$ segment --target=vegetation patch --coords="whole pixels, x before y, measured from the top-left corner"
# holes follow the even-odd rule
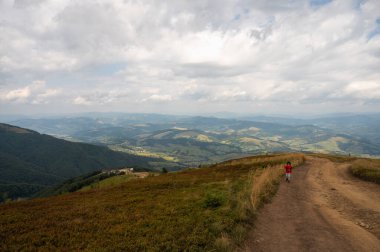
[[[354,162],[353,163],[350,168],[350,172],[355,176],[367,181],[373,182],[379,184],[380,184],[380,160],[359,159]]]
[[[320,154],[310,154],[308,155],[312,156],[329,159],[331,161],[337,163],[354,162],[352,161],[358,160],[358,157],[347,155],[336,155],[324,154],[318,153]]]
[[[211,209],[219,207],[223,205],[226,200],[226,195],[222,192],[215,192],[211,193],[208,193],[205,198],[204,203],[205,208],[211,208]]]
[[[0,123],[0,196],[0,201],[6,200],[15,200],[21,198],[28,198],[37,192],[46,188],[54,186],[71,178],[99,170],[109,168],[133,167],[137,170],[143,171],[154,167],[151,163],[172,163],[160,158],[144,157],[113,151],[103,146],[99,146],[82,143],[75,143],[56,138],[25,129],[20,128],[10,125]]]
[[[63,183],[54,187],[48,188],[39,192],[33,196],[36,197],[42,197],[53,196],[68,193],[77,191],[83,188],[91,185],[95,185],[101,181],[111,177],[116,176],[116,174],[114,173],[107,173],[100,171],[95,171],[82,176],[77,177],[67,180]]]
[[[46,198],[0,205],[0,217],[1,251],[38,250],[96,251],[100,248],[105,250],[142,251],[195,251],[236,250],[244,240],[257,210],[275,191],[280,174],[280,167],[288,160],[295,164],[303,162],[303,155],[295,154],[291,155],[277,155],[259,156],[233,160],[199,169],[193,169],[133,180],[110,187],[98,188]]]

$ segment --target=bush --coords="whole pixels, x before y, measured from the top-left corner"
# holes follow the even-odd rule
[[[222,206],[225,201],[226,197],[224,193],[218,192],[220,193],[208,193],[204,201],[204,207],[207,208],[216,208]]]

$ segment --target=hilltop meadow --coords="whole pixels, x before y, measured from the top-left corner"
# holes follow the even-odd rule
[[[123,180],[119,183],[111,183],[107,186],[51,197],[0,205],[0,251],[33,250],[79,250],[92,251],[96,250],[157,251],[235,250],[245,238],[248,230],[256,216],[257,211],[263,203],[268,201],[276,191],[283,171],[282,165],[289,160],[296,166],[303,163],[305,159],[304,154],[283,154],[279,155],[258,156],[232,160],[205,167],[147,177],[143,179]]]

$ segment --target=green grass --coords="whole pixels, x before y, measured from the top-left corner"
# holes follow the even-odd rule
[[[102,189],[119,185],[135,179],[137,179],[139,178],[131,174],[126,174],[124,175],[119,175],[104,179],[105,180],[98,181],[84,187],[80,189],[80,191],[84,191],[92,189]]]
[[[80,176],[67,180],[61,184],[58,185],[53,187],[50,187],[40,191],[33,195],[33,197],[45,197],[58,195],[77,191],[84,187],[92,186],[106,179],[112,179],[112,177],[116,176],[116,174],[112,174],[104,173],[101,171],[97,171],[90,173]]]
[[[301,163],[305,158],[301,155],[274,155],[245,158],[229,161],[201,169],[190,169],[182,172],[170,173],[143,179],[130,180],[118,185],[94,189],[53,197],[0,205],[0,251],[61,250],[74,251],[78,250],[91,251],[103,250],[142,251],[195,251],[236,250],[245,238],[246,231],[251,227],[257,208],[273,194],[278,172],[276,165],[284,163],[289,160],[293,163]]]

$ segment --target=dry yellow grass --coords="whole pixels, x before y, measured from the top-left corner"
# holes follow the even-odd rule
[[[278,165],[271,167],[267,167],[266,169],[253,172],[252,177],[252,190],[250,200],[252,208],[256,211],[263,203],[263,199],[271,195],[275,191],[277,187],[276,183],[277,183],[279,178],[283,173],[283,169],[282,165]]]
[[[195,138],[199,141],[208,142],[212,142],[214,141],[207,136],[207,135],[200,134]]]
[[[295,164],[295,166],[300,163],[304,163],[305,158],[303,154],[294,153],[296,154],[286,154],[288,155],[280,154],[275,154],[258,156],[257,155],[255,159],[249,158],[250,157],[246,158],[237,159],[226,161],[216,165],[217,167],[230,166],[246,166],[259,165],[261,164],[266,166],[281,163],[286,163],[287,161],[291,161],[294,166]]]
[[[357,159],[359,160],[354,161],[350,168],[350,170],[353,175],[365,180],[380,184],[380,160],[361,159]]]
[[[220,236],[222,237],[217,238],[215,242],[215,248],[219,251],[231,251],[233,248],[233,243],[229,237],[226,233],[224,233]]]

